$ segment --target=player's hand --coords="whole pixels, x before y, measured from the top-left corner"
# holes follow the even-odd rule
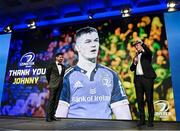
[[[136,55],[133,59],[133,62],[136,66],[138,62],[138,53],[136,53]]]
[[[50,88],[49,83],[46,87],[49,89]]]

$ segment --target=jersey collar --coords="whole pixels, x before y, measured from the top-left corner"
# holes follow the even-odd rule
[[[87,72],[87,71],[83,69],[76,65],[74,68],[76,71],[80,71],[82,73],[86,74]],[[94,70],[91,72],[96,72],[100,66],[99,64],[96,64],[96,66]]]

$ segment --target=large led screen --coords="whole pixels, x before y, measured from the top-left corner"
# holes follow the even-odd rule
[[[12,36],[4,85],[2,98],[1,115],[14,116],[20,116],[43,117],[45,116],[45,109],[49,96],[49,92],[45,75],[47,66],[53,60],[54,56],[57,52],[63,53],[64,59],[63,64],[68,68],[76,65],[78,59],[78,55],[74,47],[75,43],[75,31],[81,27],[92,26],[98,30],[100,40],[100,44],[98,56],[98,63],[107,67],[116,72],[121,82],[129,101],[131,113],[133,120],[138,119],[138,114],[137,103],[134,84],[133,80],[134,76],[130,70],[130,66],[135,55],[135,50],[132,45],[132,41],[139,38],[149,47],[153,54],[152,63],[154,69],[157,75],[154,86],[154,96],[155,120],[160,121],[175,121],[176,119],[174,104],[174,97],[171,79],[171,76],[169,60],[168,44],[166,34],[163,14],[156,14],[152,15],[148,15],[121,19],[117,18],[108,19],[104,20],[90,21],[82,23],[71,24],[62,26],[51,27],[20,32],[15,32]],[[147,105],[146,106],[146,116],[148,116]],[[116,119],[113,115],[112,113],[112,119]],[[91,113],[88,118],[92,118]]]

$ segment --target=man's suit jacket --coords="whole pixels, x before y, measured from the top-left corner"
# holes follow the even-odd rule
[[[142,46],[144,50],[144,52],[142,52],[141,59],[140,58],[142,68],[144,75],[146,78],[150,78],[154,79],[156,78],[156,74],[151,64],[152,58],[152,53],[148,47],[143,43]],[[136,76],[136,66],[133,62],[130,68],[131,71],[135,71],[134,76],[135,76],[134,79]]]
[[[46,70],[46,76],[48,83],[51,89],[52,88],[60,88],[58,87],[62,85],[62,84],[65,71],[65,68],[63,64],[62,66],[62,70],[60,75],[58,69],[58,68],[55,62],[54,62],[50,64]]]

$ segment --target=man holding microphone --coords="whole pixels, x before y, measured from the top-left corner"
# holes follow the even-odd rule
[[[130,68],[131,71],[134,71],[134,81],[136,93],[137,100],[139,112],[140,122],[139,120],[137,126],[140,126],[145,125],[145,117],[144,104],[145,106],[144,98],[144,94],[145,94],[148,107],[148,111],[149,115],[148,120],[148,127],[153,127],[154,114],[153,97],[153,90],[154,80],[156,77],[155,71],[154,70],[151,64],[152,58],[152,53],[148,47],[140,40],[133,42],[133,46],[135,47],[137,53],[133,60],[133,62]]]

